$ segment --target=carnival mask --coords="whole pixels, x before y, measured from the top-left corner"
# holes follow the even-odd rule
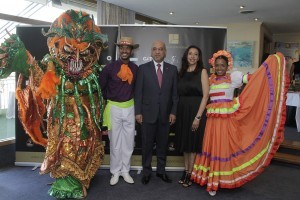
[[[76,80],[88,77],[93,71],[93,65],[96,63],[102,49],[106,47],[107,37],[106,35],[101,34],[100,29],[96,26],[94,26],[93,19],[87,14],[83,12],[79,12],[72,10],[65,12],[54,21],[47,33],[43,32],[44,35],[49,37],[47,41],[49,49],[50,55],[55,58],[58,65],[63,71],[66,76],[71,79]]]

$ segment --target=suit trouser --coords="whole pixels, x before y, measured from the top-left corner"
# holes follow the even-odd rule
[[[158,119],[156,123],[147,123],[143,122],[142,125],[142,157],[143,175],[147,175],[145,176],[151,175],[152,169],[151,164],[152,160],[153,148],[153,143],[156,142],[156,146],[157,166],[157,173],[162,174],[166,173],[165,172],[166,160],[168,145],[168,141],[169,131],[170,126],[168,122],[167,123],[163,123],[159,120]]]
[[[134,147],[135,125],[135,121],[134,106],[127,108],[122,108],[112,105],[110,110],[111,114],[111,121],[112,127],[108,134],[110,142],[110,172],[113,174],[125,172],[129,172],[130,168],[131,155],[132,155]]]

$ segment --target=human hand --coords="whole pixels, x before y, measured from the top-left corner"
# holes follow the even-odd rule
[[[176,120],[176,116],[174,114],[170,114],[169,119],[170,125],[173,125],[174,124]]]
[[[104,135],[108,135],[108,127],[106,126],[102,126],[101,124],[101,134]]]
[[[136,121],[140,124],[142,124],[143,120],[143,116],[140,114],[139,114],[135,116]]]
[[[108,135],[108,130],[104,130],[106,131],[101,131],[102,135]]]
[[[194,119],[193,123],[192,124],[192,128],[191,126],[192,131],[195,131],[199,128],[200,120]]]

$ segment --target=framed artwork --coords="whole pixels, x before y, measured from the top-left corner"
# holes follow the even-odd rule
[[[228,41],[227,44],[227,51],[228,51],[232,54],[233,60],[233,68],[240,68],[238,67],[247,68],[252,68],[253,66],[253,55],[254,41]]]
[[[296,42],[275,42],[275,52],[279,52],[283,53],[285,57],[290,58],[291,58],[293,62],[294,62],[298,61],[300,53],[300,44]]]

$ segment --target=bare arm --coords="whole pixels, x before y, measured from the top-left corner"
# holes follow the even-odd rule
[[[201,79],[202,87],[203,97],[200,104],[197,114],[195,117],[195,118],[192,125],[192,130],[197,130],[197,129],[199,126],[201,119],[202,118],[198,119],[196,117],[201,117],[206,107],[209,96],[209,83],[208,74],[206,69],[203,69],[201,73]]]
[[[293,80],[294,72],[295,65],[293,63],[290,70],[290,75],[289,73],[290,77],[291,82]]]

